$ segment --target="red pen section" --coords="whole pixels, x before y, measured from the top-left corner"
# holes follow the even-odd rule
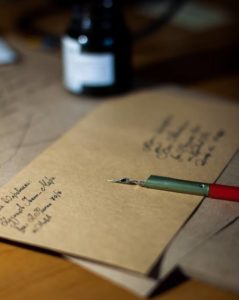
[[[217,184],[210,184],[209,189],[208,197],[218,199],[220,199],[232,201],[239,202],[239,187],[229,186]]]

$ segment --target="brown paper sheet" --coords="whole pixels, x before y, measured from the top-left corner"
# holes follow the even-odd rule
[[[74,258],[67,255],[67,259],[80,266],[106,279],[111,281],[124,288],[142,297],[147,297],[157,284],[157,280],[138,273],[132,272],[125,270],[121,270],[114,267],[90,261],[84,259]]]
[[[144,273],[148,271],[156,258],[199,202],[201,197],[177,194],[118,185],[108,183],[106,179],[127,176],[145,179],[151,173],[187,179],[213,182],[238,147],[237,133],[238,108],[234,105],[221,102],[197,101],[188,96],[166,91],[143,92],[117,101],[107,102],[99,108],[48,149],[12,180],[0,192],[2,201],[1,216],[2,225],[0,231],[3,237],[57,250],[66,253],[89,258]]]
[[[196,250],[184,257],[180,263],[180,266],[186,274],[200,280],[239,293],[239,278],[238,274],[239,264],[238,256],[239,244],[239,221],[238,216],[234,221],[216,234],[210,239],[201,244]]]

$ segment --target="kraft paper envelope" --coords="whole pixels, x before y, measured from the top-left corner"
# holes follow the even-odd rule
[[[184,95],[182,97],[169,95],[165,90],[141,93],[103,104],[64,136],[50,147],[12,180],[0,190],[1,200],[1,224],[0,233],[2,237],[53,249],[72,255],[85,257],[139,272],[146,273],[175,233],[199,203],[201,198],[197,196],[185,195],[109,183],[106,179],[127,176],[143,179],[152,174],[202,181],[214,181],[238,147],[237,134],[239,111],[237,106],[222,102],[197,101]]]

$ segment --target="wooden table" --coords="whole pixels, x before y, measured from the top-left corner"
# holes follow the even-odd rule
[[[216,95],[239,99],[239,74],[237,62],[238,37],[233,24],[216,32],[202,33],[196,35],[168,26],[160,32],[135,45],[134,63],[136,74],[136,87],[159,85],[165,83],[174,83],[199,90],[209,92]],[[122,299],[126,300],[140,299],[127,291],[59,257],[25,248],[2,241],[0,245],[0,299],[25,299],[43,300],[62,299],[89,299],[94,300],[98,299],[113,300]],[[194,280],[189,280],[154,298],[162,300],[213,299],[221,300],[238,299],[236,295]],[[174,41],[168,38],[172,34],[178,37]]]
[[[22,299],[26,300],[30,299],[39,300],[43,299],[46,300],[60,299],[65,300],[73,299],[96,300],[114,300],[135,300],[140,298],[109,282],[61,258],[11,245],[4,243],[0,243],[0,299],[9,300]],[[238,299],[238,296],[203,283],[192,280],[188,280],[182,284],[154,298],[160,300],[185,300],[190,299],[199,300],[206,299],[229,300]]]

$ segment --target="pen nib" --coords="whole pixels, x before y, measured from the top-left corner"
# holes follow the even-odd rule
[[[137,185],[142,185],[143,183],[143,181],[131,179],[129,178],[123,178],[119,179],[115,179],[117,180],[113,179],[107,181],[109,182],[118,183],[124,184]]]

